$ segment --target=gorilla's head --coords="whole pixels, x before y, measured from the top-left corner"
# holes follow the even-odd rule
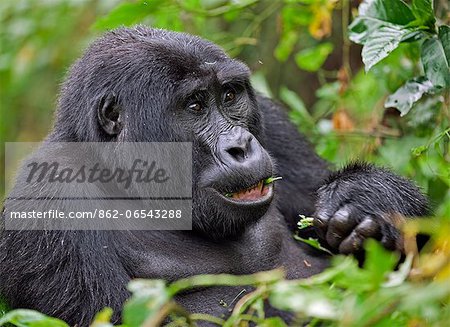
[[[194,36],[139,26],[132,29],[121,29],[110,32],[90,46],[82,58],[72,67],[69,76],[62,89],[53,135],[59,141],[142,142],[193,142],[193,224],[195,230],[214,238],[238,236],[250,224],[256,221],[266,213],[273,196],[273,185],[264,183],[272,174],[272,161],[263,146],[263,134],[262,120],[249,79],[249,68],[240,62],[231,59],[216,45]]]

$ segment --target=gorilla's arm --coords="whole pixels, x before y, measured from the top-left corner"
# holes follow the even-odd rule
[[[356,163],[336,172],[329,171],[327,163],[318,157],[304,138],[289,120],[282,107],[267,99],[259,96],[258,103],[264,115],[266,142],[265,146],[276,161],[277,173],[284,178],[277,185],[279,196],[277,204],[291,229],[295,228],[299,213],[315,217],[316,232],[328,245],[331,249],[341,253],[360,253],[364,239],[373,238],[380,240],[387,249],[402,250],[401,236],[395,224],[401,217],[426,216],[429,212],[427,199],[413,183],[386,170],[368,164]]]

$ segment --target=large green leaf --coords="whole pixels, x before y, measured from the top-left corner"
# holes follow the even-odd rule
[[[425,73],[426,77],[432,82],[434,86],[439,87],[450,87],[450,72],[449,63],[446,57],[446,49],[445,51],[440,38],[435,37],[425,40],[422,46],[421,58]],[[443,33],[442,37],[448,37],[448,34],[444,35]]]
[[[412,12],[414,16],[415,16],[419,26],[420,25],[431,27],[434,26],[435,20],[433,6],[433,0],[413,0],[412,5]]]
[[[329,54],[333,51],[333,44],[329,42],[325,42],[318,45],[314,47],[305,49],[298,52],[295,57],[295,60],[299,68],[309,71],[313,72],[318,70],[323,64],[327,58]]]
[[[368,38],[362,50],[362,59],[365,65],[365,70],[369,72],[370,68],[389,55],[392,51],[396,49],[404,37],[413,32],[411,30],[402,28],[401,26],[391,25],[389,26],[384,26],[374,31]]]
[[[365,44],[370,35],[374,32],[385,26],[396,28],[399,28],[398,25],[405,26],[416,20],[409,6],[402,1],[396,0],[364,0],[359,7],[359,14],[349,26],[349,39],[354,42],[360,44]]]
[[[396,108],[400,111],[401,115],[402,116],[406,115],[410,110],[414,104],[416,102],[426,93],[432,92],[434,88],[432,83],[428,79],[424,77],[420,77],[408,81],[402,86],[393,94],[389,96],[385,102],[385,107],[387,108],[391,107]]]
[[[387,23],[377,19],[368,18],[363,16],[357,16],[353,21],[348,27],[349,39],[353,42],[360,44],[364,44],[369,36],[376,30]]]
[[[402,25],[406,25],[415,20],[415,18],[410,7],[406,3],[401,0],[364,0],[359,7],[359,16],[365,16],[369,18],[373,18],[394,24]]]

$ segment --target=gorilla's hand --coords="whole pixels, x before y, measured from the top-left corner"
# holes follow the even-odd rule
[[[401,251],[403,247],[402,236],[396,225],[395,218],[413,216],[425,216],[428,212],[428,205],[427,200],[417,187],[407,180],[388,171],[366,164],[357,163],[352,164],[341,170],[332,174],[325,183],[318,189],[314,224],[320,237],[324,239],[331,249],[342,254],[358,253],[362,252],[363,242],[368,238],[378,239],[388,249]]]

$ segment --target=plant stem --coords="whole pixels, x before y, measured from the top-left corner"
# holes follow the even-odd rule
[[[342,7],[341,11],[342,19],[342,36],[343,40],[342,55],[342,65],[346,72],[349,80],[350,80],[352,75],[350,61],[350,51],[351,43],[348,36],[349,14],[350,8],[349,4],[349,0],[342,0]]]

